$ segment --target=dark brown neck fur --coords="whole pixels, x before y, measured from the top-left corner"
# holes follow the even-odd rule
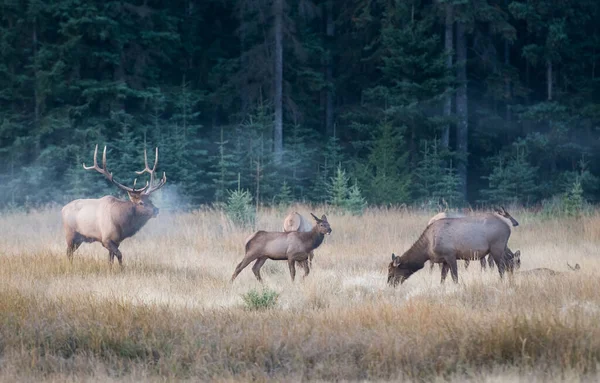
[[[428,241],[425,235],[427,231],[426,229],[419,238],[400,258],[400,263],[413,270],[416,271],[424,267],[425,262],[429,260],[429,256],[427,252]]]

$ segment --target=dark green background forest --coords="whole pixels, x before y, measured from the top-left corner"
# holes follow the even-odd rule
[[[225,201],[229,190],[246,189],[262,204],[289,201],[325,202],[332,199],[332,187],[341,181],[373,205],[406,204],[422,206],[436,204],[442,198],[452,206],[507,203],[537,205],[573,192],[592,202],[599,200],[600,86],[596,67],[600,62],[600,3],[596,0],[326,0],[89,0],[0,0],[0,205],[5,207],[32,206],[118,192],[97,173],[82,170],[81,162],[91,165],[94,145],[108,145],[108,167],[119,181],[128,185],[143,166],[143,145],[160,147],[159,167],[168,177],[165,193],[188,206]]]

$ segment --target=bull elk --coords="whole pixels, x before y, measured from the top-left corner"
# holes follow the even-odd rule
[[[442,264],[441,280],[442,284],[450,270],[454,283],[458,282],[457,259],[463,260],[480,259],[490,254],[498,266],[500,277],[502,277],[507,266],[506,252],[508,240],[514,223],[510,220],[496,212],[453,219],[452,218],[436,220],[426,227],[418,240],[401,256],[392,255],[392,261],[388,267],[388,283],[394,286],[403,282],[414,273],[424,267],[426,261]],[[513,268],[509,266],[509,271]]]
[[[95,148],[93,166],[82,165],[85,170],[94,170],[105,176],[107,180],[128,194],[129,202],[108,195],[98,199],[77,199],[64,206],[62,210],[62,219],[66,237],[67,249],[67,256],[72,262],[73,254],[83,242],[100,242],[109,252],[109,261],[112,266],[115,255],[122,266],[122,255],[118,248],[122,241],[134,235],[152,218],[157,216],[159,211],[151,202],[150,195],[165,185],[166,181],[166,174],[155,184],[154,176],[158,161],[158,148],[156,148],[154,165],[151,169],[148,164],[146,149],[144,152],[145,169],[135,173],[141,175],[149,172],[150,179],[143,188],[135,189],[136,180],[131,188],[123,185],[115,180],[112,174],[107,170],[105,145],[102,157],[102,167],[98,166],[97,160],[98,144]]]
[[[292,281],[294,281],[296,272],[295,267],[296,262],[302,263],[304,270],[304,278],[308,275],[310,271],[308,267],[307,259],[312,251],[320,246],[324,239],[325,234],[331,234],[332,230],[325,215],[322,215],[320,219],[311,213],[316,222],[310,232],[291,231],[289,232],[273,232],[259,231],[251,235],[245,242],[245,255],[242,261],[237,265],[230,281],[233,282],[240,272],[251,263],[255,261],[252,270],[258,281],[263,282],[259,271],[267,259],[278,260],[287,260]]]

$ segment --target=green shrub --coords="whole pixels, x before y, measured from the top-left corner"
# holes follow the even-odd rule
[[[255,216],[255,210],[252,204],[252,195],[246,190],[239,189],[234,191],[228,191],[229,195],[225,208],[226,213],[229,219],[235,224],[245,226],[254,224]]]
[[[276,291],[265,288],[260,292],[255,289],[253,289],[242,295],[245,307],[248,310],[264,310],[274,308],[276,305],[279,295]]]

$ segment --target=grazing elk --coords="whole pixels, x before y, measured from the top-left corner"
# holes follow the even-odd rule
[[[434,221],[427,227],[416,242],[401,256],[392,255],[392,260],[388,268],[388,283],[394,286],[403,282],[415,272],[423,268],[426,261],[442,264],[441,282],[444,282],[449,269],[454,283],[458,282],[457,259],[466,260],[479,259],[490,253],[498,266],[499,275],[502,277],[507,266],[506,253],[507,243],[514,223],[510,220],[496,212],[481,215],[464,217],[457,219],[447,218]]]
[[[115,255],[122,266],[122,255],[118,248],[121,242],[137,233],[150,219],[158,215],[159,209],[154,206],[149,198],[151,194],[165,185],[166,177],[165,172],[158,183],[153,183],[158,160],[158,148],[156,148],[154,167],[150,170],[145,149],[144,154],[145,168],[136,174],[150,173],[150,179],[143,188],[135,189],[135,182],[132,188],[125,186],[114,180],[113,175],[107,170],[105,145],[102,157],[102,168],[98,167],[97,159],[98,145],[96,145],[94,153],[94,161],[93,166],[88,167],[83,164],[84,170],[95,170],[103,175],[113,184],[128,194],[129,201],[120,200],[112,196],[107,196],[97,199],[77,199],[64,206],[62,210],[62,219],[66,237],[68,258],[72,261],[73,254],[83,242],[100,242],[109,252],[109,261],[112,266]]]
[[[316,222],[315,226],[308,232],[290,231],[292,232],[273,232],[259,231],[253,234],[246,240],[245,247],[245,255],[243,259],[236,267],[231,279],[231,283],[242,270],[252,262],[256,261],[252,268],[257,279],[262,282],[260,270],[267,259],[278,260],[287,260],[292,281],[294,281],[296,272],[295,267],[295,262],[307,261],[310,252],[320,246],[324,239],[325,234],[331,234],[332,230],[324,214],[320,219],[311,213]],[[305,277],[309,274],[308,262],[303,262]]]
[[[297,212],[293,212],[288,214],[284,220],[283,229],[284,232],[290,232],[294,231],[301,232],[309,232],[312,230],[312,226],[309,221]],[[309,252],[308,261],[300,261],[297,263],[304,269],[308,266],[310,269],[312,266],[312,261],[314,257],[314,251]],[[303,264],[306,262],[308,262],[308,265]]]
[[[553,276],[564,275],[570,272],[561,272],[546,268],[536,268],[534,269],[521,271],[517,274],[524,276]],[[576,263],[575,266],[571,266],[567,261],[567,266],[573,271],[580,271],[580,265]]]
[[[464,218],[465,216],[464,214],[456,212],[441,212],[432,217],[428,222],[428,226],[432,223],[438,220],[443,219],[453,219]],[[510,224],[514,227],[518,226],[519,224],[505,209],[504,207],[499,207],[501,208],[495,209],[494,213],[510,221]],[[486,261],[485,257],[480,258],[480,263],[482,270],[486,270]],[[488,256],[487,264],[489,264],[490,268],[494,268],[494,261],[492,257]],[[514,258],[516,253],[512,253],[507,247],[507,256],[509,260]],[[470,260],[466,259],[465,262],[465,271],[470,264]],[[517,263],[514,264],[516,270],[520,267],[520,258],[517,266]],[[431,270],[433,267],[433,263],[431,263],[430,268]],[[441,263],[439,267],[442,267]]]

